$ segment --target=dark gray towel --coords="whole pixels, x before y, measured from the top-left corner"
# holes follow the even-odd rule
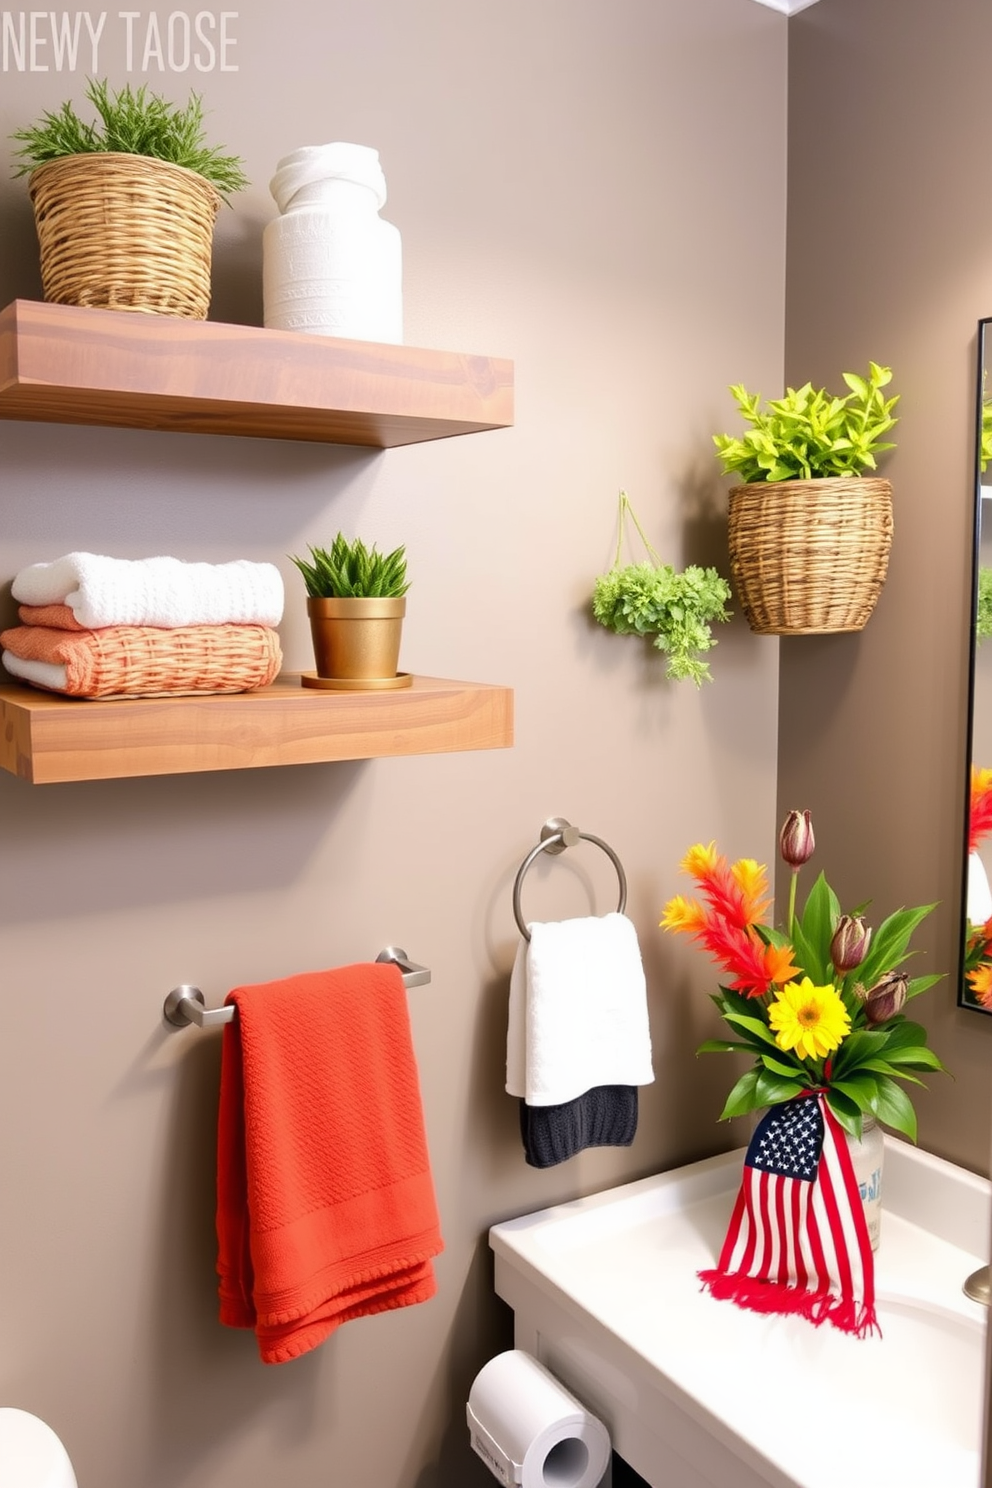
[[[550,1167],[567,1160],[586,1148],[601,1146],[630,1146],[636,1133],[638,1118],[638,1086],[607,1085],[592,1088],[571,1101],[552,1106],[530,1106],[520,1100],[520,1127],[527,1163],[538,1168]]]

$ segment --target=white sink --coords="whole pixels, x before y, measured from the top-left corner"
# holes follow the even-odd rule
[[[990,1183],[899,1140],[886,1137],[882,1232],[874,1270],[881,1338],[858,1339],[796,1319],[755,1315],[701,1291],[696,1272],[716,1262],[740,1179],[743,1149],[495,1226],[490,1232],[497,1292],[515,1311],[515,1344],[540,1360],[607,1425],[617,1451],[655,1488],[952,1488],[980,1488],[987,1311],[960,1290],[966,1277],[989,1259]]]

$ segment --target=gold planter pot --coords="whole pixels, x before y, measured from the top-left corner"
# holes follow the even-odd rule
[[[410,686],[412,678],[398,669],[402,624],[406,609],[406,598],[309,598],[307,602],[317,674],[303,674],[303,685],[338,690],[369,690]]]

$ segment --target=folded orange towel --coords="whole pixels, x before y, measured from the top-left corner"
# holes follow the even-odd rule
[[[411,1039],[406,990],[397,966],[386,963],[351,966],[233,990],[226,1000],[237,1005],[237,1017],[224,1028],[218,1134],[218,1267],[221,1323],[255,1329],[262,1362],[282,1363],[315,1348],[345,1320],[428,1300],[437,1291],[432,1259],[443,1247],[425,1137],[416,1063]]]
[[[82,625],[76,618],[74,611],[66,604],[31,605],[23,604],[18,606],[18,614],[22,624],[80,632],[91,628]]]
[[[64,670],[52,684],[33,676],[29,666],[20,674],[37,685],[77,697],[142,696],[242,692],[268,685],[278,673],[282,658],[277,632],[267,627],[247,624],[207,625],[163,629],[151,627],[109,627],[98,630],[67,630],[32,624],[0,631],[0,645],[13,657],[28,663],[45,663]]]

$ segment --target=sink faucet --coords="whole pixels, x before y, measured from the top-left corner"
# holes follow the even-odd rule
[[[963,1285],[963,1290],[968,1297],[982,1305],[989,1306],[992,1299],[992,1286],[990,1286],[990,1267],[987,1265],[980,1268],[967,1277]]]

